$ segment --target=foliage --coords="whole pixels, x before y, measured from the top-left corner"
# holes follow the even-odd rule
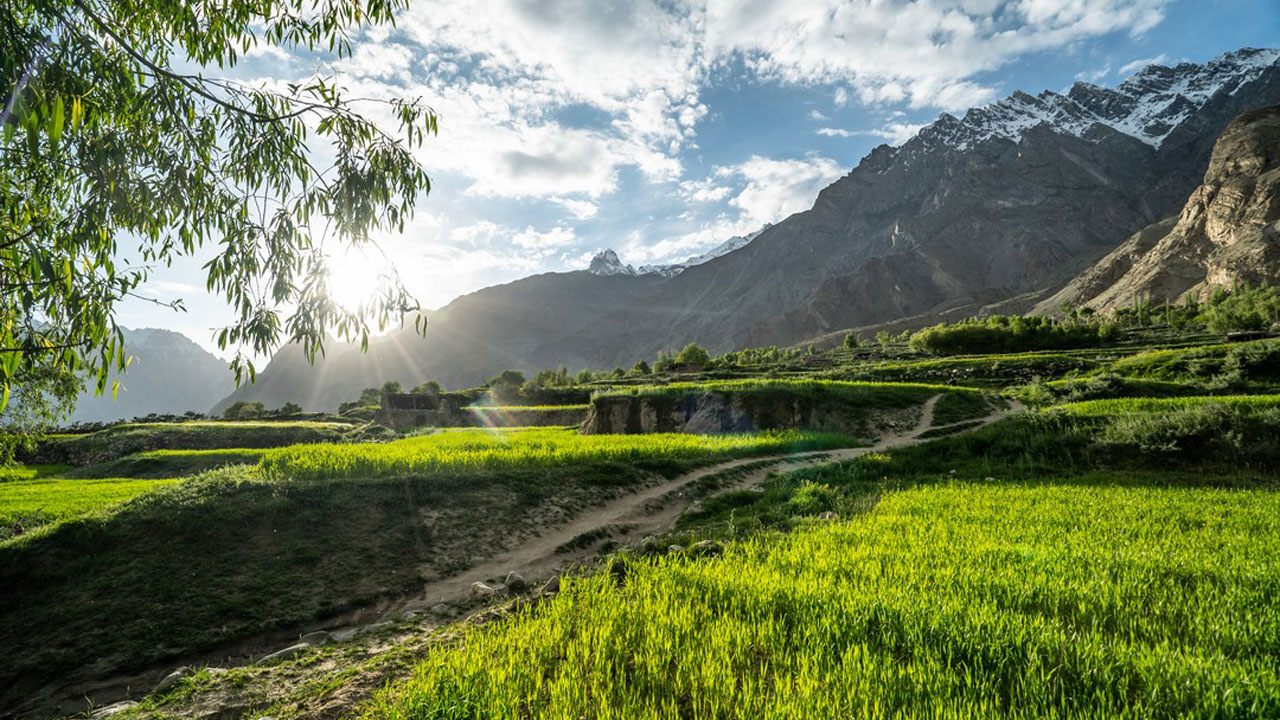
[[[415,394],[421,394],[439,396],[442,392],[442,388],[439,382],[432,380],[428,380],[414,387],[411,392]]]
[[[635,364],[632,369],[632,373],[638,375],[649,375],[653,372],[651,367],[646,361],[642,359]]]
[[[376,408],[380,406],[382,395],[379,388],[364,388],[357,400],[339,404],[339,414],[346,414],[358,409],[371,407]]]
[[[680,365],[701,366],[705,366],[709,364],[711,360],[710,355],[706,349],[695,343],[690,343],[683,348],[674,358],[674,363]]]
[[[1204,314],[1207,327],[1216,332],[1249,331],[1265,330],[1280,327],[1280,285],[1261,286],[1255,287],[1248,284],[1235,287],[1230,293],[1214,293],[1211,297]]]
[[[658,561],[630,562],[622,585],[606,574],[564,581],[557,601],[524,608],[513,620],[466,629],[462,642],[427,653],[410,679],[388,687],[363,713],[368,720],[444,717],[563,717],[591,707],[595,717],[823,718],[828,717],[1258,717],[1280,713],[1280,672],[1272,660],[1280,627],[1257,619],[1280,614],[1280,595],[1269,591],[1280,579],[1280,496],[1199,489],[957,485],[890,493],[869,516],[732,545],[721,560],[695,560],[679,553]]]
[[[455,430],[385,443],[334,445],[301,445],[273,450],[263,455],[260,466],[268,476],[302,480],[423,475],[445,471],[470,471],[562,466],[590,462],[626,463],[654,468],[669,467],[672,462],[702,462],[724,457],[847,446],[850,441],[841,435],[814,433],[784,432],[755,435],[708,436],[676,434],[630,435],[580,435],[573,429],[530,428],[489,431]]]
[[[396,394],[404,392],[402,385],[399,381],[393,380],[388,380],[383,384],[379,390],[379,401],[382,394],[388,394],[386,393]]]
[[[327,255],[367,245],[375,232],[401,230],[430,181],[412,152],[438,127],[435,114],[417,101],[352,98],[334,81],[318,74],[292,85],[260,86],[206,75],[209,70],[231,68],[256,45],[349,56],[348,33],[389,25],[402,2],[342,0],[317,4],[304,0],[162,3],[14,0],[0,9],[0,73],[7,81],[0,121],[0,408],[15,385],[41,384],[53,377],[90,377],[102,393],[112,370],[124,370],[129,358],[114,316],[121,300],[134,295],[153,269],[214,247],[206,267],[208,291],[224,297],[234,309],[233,323],[215,333],[220,347],[236,347],[236,379],[254,377],[249,355],[267,353],[283,341],[299,343],[309,358],[321,350],[329,333],[366,344],[373,325],[384,328],[418,306],[392,276],[376,300],[359,309],[343,308],[328,293]],[[367,107],[388,120],[385,129],[361,113]]]
[[[939,355],[996,353],[1095,346],[1110,343],[1119,337],[1118,327],[1113,324],[1065,321],[1043,316],[992,316],[985,318],[974,318],[950,324],[943,323],[910,335],[909,344],[915,350]]]
[[[286,402],[272,414],[278,417],[290,417],[304,412],[301,406],[292,402]]]
[[[262,402],[246,401],[237,401],[226,408],[223,412],[223,418],[230,420],[253,420],[261,418],[266,414],[266,408]]]
[[[863,345],[863,341],[859,335],[854,333],[845,334],[843,341],[843,347],[850,350],[859,348]]]

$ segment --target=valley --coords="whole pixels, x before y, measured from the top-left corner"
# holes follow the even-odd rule
[[[1168,10],[1212,25],[1194,3],[1002,3],[726,4],[564,3],[438,8],[442,24],[407,3],[19,3],[0,12],[5,76],[15,78],[0,126],[0,561],[0,720],[359,720],[877,718],[1280,718],[1280,49],[1245,46],[1257,34],[1232,21],[1229,48],[1173,61],[1190,41],[1149,38]],[[407,286],[445,299],[428,311]],[[211,79],[238,63],[254,78]],[[173,327],[209,331],[208,349]]]

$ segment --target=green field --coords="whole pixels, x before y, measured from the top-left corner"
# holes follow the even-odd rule
[[[516,620],[466,632],[456,644],[424,659],[410,680],[387,689],[364,710],[364,718],[393,719],[512,717],[669,718],[987,717],[1269,717],[1280,711],[1280,497],[1271,492],[1120,487],[956,485],[887,494],[871,514],[854,520],[736,544],[723,559],[632,561],[620,588],[610,573],[577,580],[555,601],[525,612]]]
[[[422,475],[430,473],[548,467],[587,463],[628,463],[653,469],[684,463],[743,455],[794,452],[848,446],[853,441],[841,435],[789,431],[751,435],[709,436],[678,434],[628,435],[581,435],[573,428],[524,428],[497,430],[454,430],[389,442],[336,445],[301,445],[266,451],[259,465],[268,475],[298,480]]]
[[[0,543],[42,527],[86,516],[98,510],[116,505],[155,487],[173,483],[176,479],[107,478],[93,479],[72,479],[53,477],[31,477],[31,478],[0,481]]]

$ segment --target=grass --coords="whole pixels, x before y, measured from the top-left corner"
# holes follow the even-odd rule
[[[125,478],[73,479],[48,476],[49,468],[20,468],[15,474],[28,477],[0,482],[0,544],[36,530],[89,515],[101,509],[111,507],[156,487],[176,482],[176,479],[147,479]]]
[[[22,588],[22,593],[0,593],[0,647],[6,647],[7,662],[0,664],[0,706],[15,704],[35,687],[89,665],[103,672],[124,672],[372,603],[383,597],[419,591],[425,579],[450,575],[497,551],[545,529],[548,518],[560,519],[650,482],[653,472],[673,472],[718,458],[847,444],[848,438],[807,433],[720,437],[682,436],[581,436],[562,428],[500,431],[459,430],[383,444],[314,445],[268,451],[262,462],[273,472],[242,466],[226,468],[152,490],[119,505],[67,521],[36,535],[0,545],[0,587]]]
[[[569,428],[531,428],[494,431],[456,430],[389,442],[336,445],[302,445],[266,451],[259,465],[266,474],[296,480],[316,480],[349,477],[387,477],[428,474],[445,471],[488,471],[561,466],[597,462],[627,464],[653,471],[680,469],[690,463],[744,455],[781,453],[848,446],[852,440],[842,435],[790,431],[745,435],[709,436],[679,434],[625,435],[581,435]]]
[[[245,448],[260,449],[304,442],[321,443],[340,441],[351,428],[349,424],[306,421],[272,421],[250,422],[200,421],[199,422],[122,424],[89,434],[56,436],[43,443],[32,460],[40,462],[79,465],[111,461],[130,454],[155,450],[188,450]]]
[[[162,477],[184,477],[231,465],[246,464],[257,464],[266,450],[261,449],[235,448],[208,450],[160,450],[137,453],[114,460],[87,465],[67,471],[68,476],[85,478],[108,477],[157,478]]]
[[[607,573],[567,583],[561,597],[506,623],[467,632],[461,642],[426,657],[410,680],[388,688],[363,710],[369,720],[501,717],[688,718],[967,717],[1267,717],[1280,711],[1280,495],[1190,488],[951,485],[890,493],[871,514],[848,522],[811,527],[782,538],[764,537],[731,546],[721,560],[666,559],[631,563],[621,588]]]
[[[1096,400],[1086,401],[1059,406],[1058,411],[1081,416],[1111,416],[1131,414],[1152,414],[1182,411],[1216,405],[1234,408],[1249,412],[1274,409],[1280,409],[1280,395],[1238,395],[1230,396],[1163,398],[1128,398]]]

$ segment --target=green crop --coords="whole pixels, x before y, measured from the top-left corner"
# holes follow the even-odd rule
[[[627,561],[618,571],[565,582],[558,599],[522,610],[512,620],[467,630],[458,643],[431,652],[408,680],[390,686],[364,708],[365,720],[425,720],[429,718],[649,718],[1016,717],[1025,718],[1276,717],[1280,706],[1280,494],[1181,488],[951,485],[890,493],[870,515],[730,546],[721,559],[693,560],[677,554],[653,561]]]
[[[852,441],[843,435],[789,431],[748,435],[706,436],[679,434],[623,435],[579,435],[576,430],[563,428],[531,428],[494,430],[454,430],[383,443],[364,443],[340,445],[300,445],[266,451],[259,464],[268,475],[311,480],[350,477],[377,477],[426,474],[434,472],[560,466],[574,464],[612,462],[621,463],[662,460],[699,461],[739,455],[778,453],[848,446]]]
[[[29,532],[33,529],[87,515],[95,511],[115,505],[158,486],[173,483],[177,479],[140,479],[126,478],[72,479],[40,476],[37,472],[34,477],[0,482],[0,541]]]

